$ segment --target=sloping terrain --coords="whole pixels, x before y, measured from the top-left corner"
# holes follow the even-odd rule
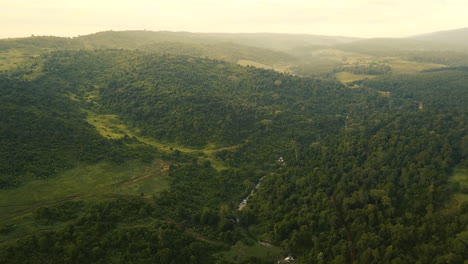
[[[466,69],[454,67],[409,74],[374,74],[375,78],[354,81],[345,86],[331,78],[319,80],[204,58],[191,52],[206,51],[197,44],[162,54],[140,50],[60,50],[30,59],[22,67],[2,73],[0,80],[1,120],[1,168],[4,190],[0,190],[5,216],[0,217],[0,263],[224,263],[269,263],[292,253],[301,263],[462,263],[468,257],[465,249],[467,202],[453,205],[453,194],[461,191],[450,180],[453,168],[466,166],[467,107],[466,103],[467,79]],[[387,71],[384,62],[363,70]],[[237,205],[255,189],[242,211]],[[171,45],[161,44],[157,49],[172,49]],[[360,66],[347,70],[362,71]]]
[[[462,28],[460,29],[441,31],[425,34],[413,36],[410,38],[421,40],[448,44],[462,46],[466,48],[468,48],[468,44],[466,40],[468,39],[468,28]]]

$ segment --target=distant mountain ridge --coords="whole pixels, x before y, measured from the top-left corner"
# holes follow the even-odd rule
[[[410,37],[410,38],[415,39],[434,42],[450,44],[455,45],[462,45],[467,46],[468,44],[468,27],[463,28],[450,30],[439,31],[425,34],[418,35]]]
[[[331,46],[362,41],[391,40],[401,40],[406,41],[413,40],[413,44],[416,43],[414,40],[463,46],[467,46],[468,34],[468,27],[458,29],[439,31],[407,37],[397,38],[364,38],[343,36],[302,34],[274,33],[202,33],[179,31],[153,31],[139,30],[117,31],[104,31],[70,38],[62,37],[54,37],[56,41],[64,41],[66,40],[93,48],[128,48],[132,49],[142,45],[158,42],[210,43],[230,42],[242,45],[285,51],[295,48],[313,45]],[[0,39],[0,48],[4,41],[18,41],[22,42],[29,39],[38,37],[29,37],[25,38]]]
[[[296,34],[270,33],[203,33],[135,30],[129,31],[107,31],[71,38],[67,38],[47,36],[0,40],[0,56],[7,58],[0,65],[0,69],[6,69],[11,65],[17,64],[31,56],[36,56],[42,53],[56,50],[99,49],[115,49],[140,50],[152,53],[182,55],[222,60],[232,62],[247,62],[243,65],[254,65],[265,68],[291,72],[301,75],[307,75],[307,71],[319,72],[312,65],[325,65],[329,71],[343,60],[334,58],[322,58],[316,55],[318,50],[334,49],[359,55],[382,57],[399,57],[411,61],[441,64],[451,66],[468,66],[468,28],[457,29],[432,33],[404,38],[355,38],[351,37]]]
[[[468,52],[468,28],[460,28],[462,29],[449,30],[436,32],[404,38],[377,38],[363,39],[351,42],[338,44],[334,46],[339,49],[367,54],[380,54],[393,55],[402,51],[445,51]]]

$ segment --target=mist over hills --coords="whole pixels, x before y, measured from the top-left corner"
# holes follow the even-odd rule
[[[199,33],[162,31],[158,32],[146,31],[107,31],[88,35],[71,38],[49,37],[35,37],[0,40],[0,56],[6,58],[0,64],[0,69],[7,68],[12,65],[17,65],[31,56],[37,56],[43,53],[55,50],[78,49],[123,49],[140,50],[152,53],[194,56],[221,60],[247,65],[291,73],[296,75],[323,78],[329,78],[331,73],[341,80],[346,82],[362,77],[346,74],[339,74],[344,67],[353,74],[375,73],[368,64],[378,64],[378,68],[391,67],[394,72],[415,72],[426,69],[447,66],[455,67],[468,65],[468,50],[466,44],[460,41],[447,43],[416,38],[366,39],[348,37],[290,34],[260,33]],[[456,36],[461,40],[466,30],[461,29],[442,33]],[[435,39],[437,35],[441,33],[433,33]]]
[[[430,33],[413,36],[411,38],[428,41],[435,42],[457,45],[462,46],[467,46],[468,38],[468,27],[464,28],[452,30],[441,31]]]
[[[286,51],[295,48],[312,45],[320,45],[327,46],[372,39],[391,40],[415,39],[423,41],[450,44],[457,46],[466,46],[468,35],[468,28],[463,28],[451,30],[441,31],[412,36],[404,38],[362,38],[339,36],[300,34],[270,33],[202,33],[182,32],[160,31],[140,31],[136,30],[128,31],[106,31],[70,38],[61,38],[64,39],[71,39],[83,45],[95,48],[137,48],[138,46],[156,42],[174,42],[197,43],[230,42],[250,46]],[[423,42],[408,42],[410,48],[420,48],[424,46]],[[436,47],[426,43],[427,47]],[[8,39],[11,40],[21,40],[19,39]]]

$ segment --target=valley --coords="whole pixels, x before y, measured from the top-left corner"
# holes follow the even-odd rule
[[[135,31],[110,31],[71,38],[46,37],[0,40],[0,263],[202,263],[225,264],[273,263],[293,255],[297,263],[461,263],[468,257],[464,242],[468,242],[466,185],[468,60],[461,44],[441,44],[428,38],[372,39],[286,34],[231,34]]]

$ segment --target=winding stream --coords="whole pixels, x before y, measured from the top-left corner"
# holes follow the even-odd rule
[[[256,190],[260,188],[261,181],[266,177],[264,176],[259,179],[259,180],[248,196],[244,198],[240,204],[239,203],[238,210],[240,211],[246,206],[248,201],[250,197],[252,197],[255,191]]]

